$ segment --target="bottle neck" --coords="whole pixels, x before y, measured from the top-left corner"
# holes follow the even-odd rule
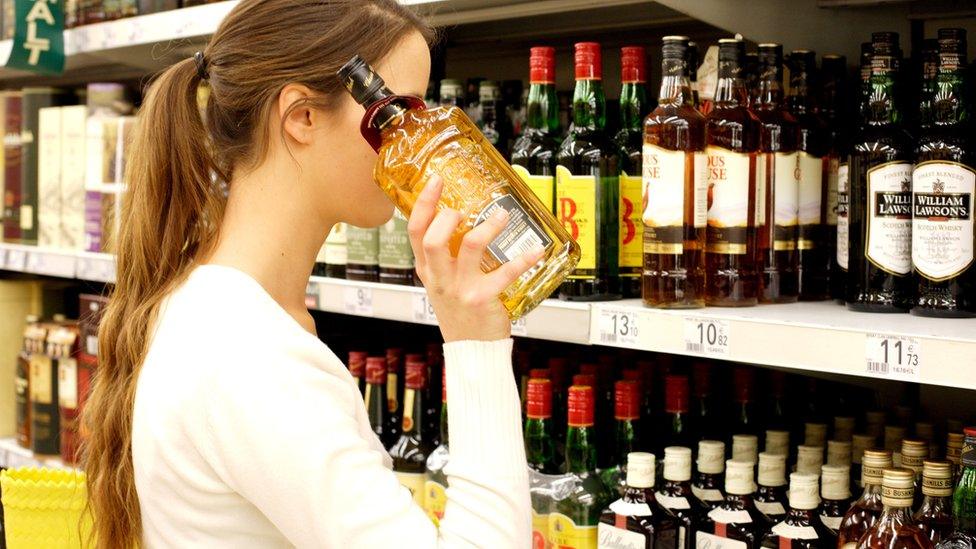
[[[931,122],[938,125],[948,126],[961,124],[969,119],[969,104],[965,90],[965,79],[962,69],[940,71],[934,84],[934,92],[930,109]],[[965,63],[964,57],[960,62]]]
[[[723,60],[719,60],[718,79],[715,97],[715,105],[727,108],[747,105],[748,99],[747,91],[741,75],[741,70],[737,61]]]
[[[559,128],[559,105],[554,84],[542,83],[531,83],[526,110],[526,127],[552,134],[558,133]]]
[[[723,507],[731,509],[746,509],[754,506],[752,494],[744,495],[730,494],[726,494]]]
[[[386,397],[384,384],[378,383],[368,383],[366,390],[366,405],[370,421],[375,427],[375,422],[381,421],[386,412],[388,406]]]
[[[692,493],[690,480],[686,481],[669,480],[665,479],[662,485],[662,492],[669,494],[681,494],[686,495]]]
[[[862,500],[873,500],[875,499],[880,500],[882,492],[882,488],[880,484],[869,484],[864,484],[864,489],[859,499]]]
[[[622,86],[620,98],[621,129],[641,131],[647,104],[647,95],[645,83],[640,82],[624,82]]]
[[[617,418],[615,432],[615,443],[617,462],[620,465],[625,465],[628,453],[633,452],[636,439],[634,420]]]
[[[552,458],[547,452],[550,427],[550,418],[528,418],[526,422],[524,437],[525,437],[526,456],[529,464],[538,470],[548,472],[549,465]]]
[[[602,81],[585,79],[576,81],[573,100],[573,124],[577,129],[604,130],[606,123],[606,101]]]
[[[442,445],[449,446],[448,410],[447,402],[443,400],[440,415],[440,437]]]
[[[651,503],[654,501],[653,488],[639,488],[628,486],[624,489],[623,501],[627,503]],[[641,517],[646,520],[649,517]]]
[[[791,77],[791,87],[789,96],[787,102],[788,110],[797,115],[813,112],[814,108],[812,91],[809,85],[808,76],[806,72],[801,72]]]
[[[795,525],[808,525],[816,519],[817,513],[817,509],[800,509],[790,508],[785,520],[788,524]]]
[[[659,95],[658,103],[674,106],[691,106],[693,98],[691,88],[691,84],[688,74],[686,64],[684,59],[665,59],[662,64],[662,80]]]
[[[412,405],[408,408],[404,408],[402,431],[405,435],[410,435],[419,438],[424,436],[423,430],[424,398],[424,389],[422,388],[405,388],[404,393],[404,402],[409,404],[412,400]]]
[[[899,124],[902,120],[902,115],[898,108],[897,93],[897,85],[898,73],[893,69],[886,70],[874,70],[870,80],[870,92],[867,98],[867,110],[865,114],[866,124],[874,126]]]
[[[567,432],[566,449],[566,470],[570,473],[582,474],[596,471],[596,443],[594,430],[592,426],[570,426]]]
[[[886,504],[884,507],[881,520],[890,519],[906,521],[912,521],[912,510],[910,505],[899,506],[889,505]]]
[[[782,66],[763,66],[761,70],[763,71],[759,84],[759,90],[758,99],[760,107],[766,109],[773,109],[778,108],[783,105]]]

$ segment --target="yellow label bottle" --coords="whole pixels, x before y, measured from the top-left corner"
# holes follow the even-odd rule
[[[640,174],[634,176],[624,173],[619,176],[620,194],[619,214],[620,218],[619,235],[619,261],[620,273],[621,277],[634,276],[640,276],[642,268],[643,237],[642,206],[642,178]]]
[[[596,259],[596,225],[597,221],[596,200],[596,178],[592,176],[576,176],[563,166],[556,166],[556,183],[557,217],[563,227],[580,246],[581,254],[575,270],[569,279],[595,279]]]
[[[567,516],[560,513],[552,513],[549,517],[549,524],[550,540],[555,547],[577,549],[598,549],[598,526],[578,526]]]
[[[523,166],[513,165],[512,168],[518,174],[547,210],[553,213],[554,209],[554,177],[550,175],[531,175],[527,169]]]

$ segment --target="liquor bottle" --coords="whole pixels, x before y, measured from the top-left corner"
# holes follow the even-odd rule
[[[43,354],[46,337],[46,326],[40,323],[38,317],[34,315],[29,315],[26,320],[22,349],[17,358],[15,380],[17,441],[21,447],[30,448],[31,442],[32,407],[31,402],[32,395],[30,385],[32,356],[36,354]]]
[[[573,100],[573,126],[556,154],[556,185],[557,217],[565,229],[580,246],[581,255],[575,270],[561,286],[559,298],[570,300],[603,300],[619,298],[618,239],[618,218],[620,157],[617,146],[610,140],[606,132],[606,103],[602,82],[602,61],[599,43],[586,42],[575,44],[575,67],[576,83]]]
[[[346,269],[348,260],[347,247],[347,225],[344,223],[337,223],[331,230],[324,244],[324,261],[325,265],[324,272],[324,276],[334,278],[346,278]]]
[[[394,209],[394,213],[390,220],[379,229],[378,244],[378,251],[379,281],[383,283],[412,286],[414,282],[414,257],[407,229],[407,220],[398,209]]]
[[[964,439],[964,434],[950,431],[947,435],[946,454],[946,459],[952,464],[954,481],[957,481],[961,473],[962,468],[961,463],[961,457]]]
[[[808,50],[794,50],[790,56],[790,93],[787,101],[788,109],[797,121],[798,129],[796,144],[799,189],[798,196],[798,224],[797,247],[799,267],[799,300],[810,301],[826,300],[829,296],[828,277],[830,271],[832,246],[828,246],[828,220],[833,206],[830,202],[831,184],[830,177],[832,164],[838,160],[831,156],[831,136],[824,118],[818,113],[814,99],[813,81],[816,70],[816,54]]]
[[[346,277],[350,280],[379,282],[379,228],[361,228],[349,225],[346,232],[347,240],[347,256]]]
[[[882,493],[883,511],[878,519],[857,543],[858,549],[875,549],[893,547],[909,549],[933,549],[934,545],[915,523],[911,513],[914,496],[914,473],[910,470],[899,468],[890,468],[883,471]]]
[[[697,474],[692,489],[695,496],[710,508],[714,509],[724,501],[725,495],[722,491],[724,484],[725,468],[726,464],[725,457],[725,445],[722,441],[703,440],[698,443]]]
[[[524,439],[529,467],[541,473],[548,474],[558,474],[558,466],[554,444],[552,417],[552,385],[549,379],[530,379],[528,386],[528,391],[526,419],[524,430]]]
[[[708,305],[725,306],[747,306],[757,304],[757,272],[755,263],[756,241],[756,194],[757,152],[759,144],[759,123],[748,107],[746,89],[741,78],[741,68],[744,52],[744,42],[732,39],[720,39],[719,45],[718,81],[713,108],[706,118],[706,140],[708,199],[706,239],[706,301]]]
[[[835,416],[834,421],[834,432],[833,439],[837,441],[852,442],[853,438],[853,434],[856,424],[856,418],[849,416]]]
[[[419,506],[424,507],[426,461],[434,448],[430,441],[431,436],[426,431],[422,419],[424,411],[424,396],[426,383],[427,367],[423,360],[407,362],[405,376],[404,403],[401,428],[402,435],[390,449],[394,470],[401,484],[409,489],[415,501]]]
[[[953,486],[952,465],[946,461],[935,461],[925,460],[924,465],[922,489],[924,497],[921,505],[915,513],[914,518],[924,535],[935,544],[939,543],[953,532],[952,500]]]
[[[670,514],[662,512],[656,501],[654,489],[655,477],[655,458],[653,454],[641,452],[632,452],[627,455],[625,488],[619,499],[610,504],[603,512],[598,527],[598,547],[604,548],[627,547],[645,548],[662,547],[674,547],[678,537],[677,522]]]
[[[759,454],[758,447],[758,438],[756,435],[742,434],[737,434],[732,436],[732,459],[739,461],[749,461],[753,463],[757,463]]]
[[[361,394],[365,394],[365,388],[366,366],[368,358],[368,353],[364,351],[350,351],[348,357],[348,367],[349,371],[352,376],[355,383]]]
[[[597,528],[602,511],[608,504],[611,496],[596,471],[596,441],[594,429],[594,392],[591,386],[574,386],[569,388],[568,411],[568,428],[566,440],[566,472],[576,476],[575,485],[569,495],[555,504],[549,523],[549,538],[554,546],[585,547],[597,547]]]
[[[424,415],[424,421],[427,432],[433,434],[432,439],[435,446],[439,446],[441,442],[439,425],[443,400],[443,387],[444,375],[442,345],[438,342],[427,343],[426,352],[426,361],[428,368],[428,380],[425,401],[427,405]]]
[[[742,72],[748,96],[748,105],[751,109],[759,102],[760,80],[759,56],[757,52],[750,52],[745,54],[744,61],[742,65]]]
[[[726,464],[727,470],[725,482],[726,495],[724,501],[718,506],[710,511],[702,521],[700,528],[696,534],[697,545],[701,548],[704,544],[720,547],[744,547],[750,549],[758,548],[768,528],[762,514],[756,509],[753,499],[756,488],[754,481],[754,463],[728,460]]]
[[[620,150],[618,253],[621,292],[624,298],[641,297],[642,288],[641,277],[643,270],[643,243],[644,225],[642,221],[643,188],[642,181],[642,152],[644,140],[642,125],[649,110],[646,87],[646,70],[645,51],[643,47],[630,46],[621,49],[621,61],[620,129],[615,138]]]
[[[571,238],[486,139],[461,109],[454,107],[427,110],[421,101],[415,98],[394,95],[366,62],[357,56],[339,70],[339,76],[356,101],[367,108],[362,134],[379,154],[374,178],[403,214],[409,217],[417,197],[432,175],[441,175],[444,187],[440,205],[460,211],[465,223],[452,237],[451,248],[457,251],[464,234],[502,207],[509,212],[508,225],[489,247],[481,264],[483,270],[488,271],[534,248],[544,248],[545,254],[536,266],[503,291],[500,298],[513,319],[521,316],[549,296],[575,266],[580,251]],[[427,147],[432,140],[440,143],[438,147]]]
[[[923,128],[916,151],[916,164],[913,174],[912,262],[917,290],[912,314],[926,316],[949,317],[976,317],[976,268],[972,268],[974,249],[972,202],[976,187],[976,153],[970,134],[969,113],[969,95],[965,92],[966,38],[964,29],[939,29],[939,67],[931,123]]]
[[[555,87],[555,49],[550,47],[535,47],[530,49],[530,84],[528,100],[526,108],[526,124],[523,133],[516,141],[512,150],[511,161],[514,171],[518,173],[544,206],[555,214],[555,154],[557,146],[556,137],[559,131],[558,104]]]
[[[830,159],[828,177],[828,234],[824,235],[830,254],[831,261],[829,279],[831,298],[841,301],[844,299],[848,258],[848,208],[849,132],[850,127],[846,103],[848,96],[846,83],[847,67],[846,57],[835,55],[824,55],[821,64],[821,96],[820,109],[828,128],[830,151],[828,157]]]
[[[851,504],[850,479],[850,468],[845,466],[827,464],[822,467],[822,483],[821,494],[823,500],[820,509],[820,521],[831,531],[831,538],[830,547],[837,547],[838,534],[844,517]]]
[[[644,186],[643,210],[644,254],[643,299],[647,306],[666,308],[693,308],[705,306],[705,232],[708,196],[705,145],[705,118],[695,109],[688,76],[688,38],[681,36],[668,36],[663,39],[662,81],[657,107],[644,122],[643,168]]]
[[[658,443],[654,445],[655,451],[659,454],[663,453],[664,448],[670,446],[685,446],[689,447],[694,444],[689,403],[689,390],[688,377],[684,375],[676,375],[672,374],[665,377],[665,412],[661,427],[653,434]]]
[[[554,431],[556,439],[557,455],[563,455],[563,451],[565,443],[566,427],[566,398],[568,386],[566,382],[567,378],[568,363],[565,358],[557,357],[551,357],[548,362],[550,374],[550,380],[552,384],[553,417]]]
[[[818,476],[800,473],[791,473],[790,478],[789,513],[785,515],[782,521],[773,526],[762,542],[762,547],[773,549],[829,549],[834,540],[829,530],[821,521],[817,510],[821,501],[818,488]]]
[[[633,381],[616,381],[615,386],[615,393],[614,410],[615,424],[611,457],[611,466],[602,472],[604,483],[612,492],[617,491],[622,496],[627,486],[626,481],[628,456],[635,451],[641,439],[639,426],[640,414],[640,395],[637,384]]]
[[[693,494],[691,483],[691,467],[692,453],[690,448],[673,446],[664,449],[664,468],[663,475],[664,481],[660,488],[655,494],[656,501],[665,513],[674,518],[677,525],[677,540],[676,549],[693,549],[695,541],[694,532],[700,519],[710,509]]]
[[[897,33],[873,33],[871,86],[864,122],[854,145],[850,163],[849,260],[847,299],[849,309],[868,312],[906,312],[911,306],[911,239],[912,138],[904,128],[904,120],[898,105],[900,52]]]
[[[759,44],[759,97],[752,109],[760,121],[759,173],[763,177],[757,177],[757,213],[756,226],[758,234],[757,268],[759,272],[759,302],[764,303],[786,303],[797,301],[799,288],[797,242],[797,219],[799,183],[797,179],[797,120],[785,109],[783,93],[782,45],[777,44]]]
[[[737,367],[734,371],[734,403],[732,413],[732,420],[730,428],[732,434],[752,434],[757,435],[763,431],[758,423],[759,419],[759,412],[756,408],[756,404],[754,400],[755,370],[748,367]]]
[[[758,488],[755,495],[754,502],[756,507],[764,516],[770,526],[779,523],[786,515],[786,509],[788,505],[787,495],[786,468],[786,455],[764,453],[759,454],[758,473]]]
[[[693,41],[688,41],[685,58],[687,70],[690,82],[691,98],[692,105],[695,109],[699,109],[701,102],[700,103],[698,80],[698,71],[700,63],[700,54],[698,44]]]
[[[487,141],[493,145],[504,158],[508,157],[508,144],[511,133],[504,105],[501,100],[501,91],[497,81],[485,80],[479,83],[478,94],[481,111],[481,116],[478,124]]]
[[[364,397],[370,425],[373,431],[383,444],[384,448],[391,448],[393,441],[387,431],[389,412],[385,395],[387,372],[386,358],[380,357],[368,357],[366,367],[366,385]]]
[[[2,222],[3,228],[3,241],[8,242],[17,242],[21,240],[20,208],[22,204],[22,181],[24,169],[23,160],[23,126],[22,109],[23,97],[21,92],[7,92],[3,94],[4,126],[4,196]],[[7,6],[13,6],[12,2]]]
[[[961,456],[962,470],[952,497],[953,533],[939,544],[939,549],[971,549],[976,546],[976,428],[967,428],[964,430],[965,440]]]
[[[390,348],[386,349],[387,372],[386,396],[388,405],[387,428],[387,433],[391,441],[391,445],[399,439],[401,433],[403,410],[404,379],[403,375],[404,363],[404,353],[402,348]]]
[[[764,449],[765,453],[785,456],[789,456],[789,431],[781,430],[767,430]]]
[[[799,472],[819,476],[824,460],[824,448],[821,446],[813,446],[801,445],[797,447],[797,464],[796,471]]]
[[[843,441],[833,440],[827,441],[827,464],[832,465],[843,466],[850,467],[852,455],[852,443]]]
[[[826,444],[827,425],[823,423],[809,422],[804,424],[805,431],[804,432],[804,444],[808,446],[815,446],[823,448]]]
[[[852,549],[857,547],[858,543],[869,529],[873,526],[880,516],[883,508],[882,499],[882,479],[884,469],[892,467],[891,451],[883,450],[875,450],[869,449],[864,452],[862,463],[862,478],[863,492],[845,514],[840,526],[838,536],[838,549]]]
[[[440,443],[428,457],[426,466],[427,474],[424,489],[424,508],[430,518],[437,524],[443,517],[447,501],[446,490],[448,486],[448,481],[444,470],[449,459],[449,439],[446,379],[442,377],[441,404],[440,414],[439,437]],[[441,368],[442,376],[446,375],[446,370]]]

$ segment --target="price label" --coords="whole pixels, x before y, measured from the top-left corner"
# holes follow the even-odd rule
[[[636,347],[639,343],[639,320],[636,312],[607,309],[600,309],[598,320],[598,344],[617,345]]]
[[[727,322],[723,320],[694,318],[686,318],[684,324],[684,335],[686,351],[711,356],[727,356],[729,352],[730,340],[730,330]]]
[[[917,338],[868,333],[866,339],[865,355],[866,359],[866,370],[868,374],[880,377],[910,381],[918,381],[922,363],[921,344]]]
[[[65,278],[74,278],[76,275],[76,261],[74,256],[68,255],[62,255],[54,253],[48,253],[41,251],[32,251],[27,254],[27,257],[25,270],[32,273]]]
[[[116,277],[114,256],[80,256],[77,261],[76,266],[78,279],[110,283],[114,282]]]
[[[27,254],[26,250],[20,249],[9,249],[7,253],[6,264],[6,270],[19,271],[23,272],[25,270],[27,258]]]
[[[344,310],[347,314],[359,316],[373,316],[373,296],[372,289],[368,288],[363,288],[347,287],[344,292]]]
[[[516,320],[511,322],[511,334],[514,336],[527,336],[528,334],[526,320],[524,316]]]
[[[305,300],[305,304],[308,309],[317,310],[319,309],[319,287],[317,283],[309,282],[306,287]]]
[[[413,294],[412,302],[413,316],[414,322],[436,325],[438,321],[435,313],[426,293]]]

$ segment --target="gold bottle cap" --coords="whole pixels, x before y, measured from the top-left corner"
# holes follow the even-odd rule
[[[767,452],[759,453],[758,460],[758,483],[763,486],[767,486],[771,487],[782,486],[786,484],[786,462],[787,456],[779,454],[771,454]]]
[[[754,493],[756,488],[754,482],[754,465],[752,462],[736,460],[729,460],[725,463],[726,467],[726,474],[725,481],[726,493],[734,495],[749,495]]]
[[[883,470],[882,491],[882,501],[885,506],[896,507],[909,507],[913,504],[914,494],[914,482],[915,476],[912,470],[904,468],[888,468]]]
[[[903,467],[911,469],[917,474],[922,472],[924,459],[928,458],[929,452],[928,444],[924,440],[910,439],[906,439],[902,441],[901,450],[902,459],[901,463]]]
[[[765,451],[766,453],[775,454],[788,455],[789,451],[789,431],[771,430],[766,430]]]
[[[852,462],[856,464],[861,464],[865,450],[873,447],[878,443],[875,436],[868,434],[855,434],[852,439]]]
[[[936,497],[948,497],[953,495],[953,466],[950,462],[946,461],[925,460],[923,466],[923,474],[922,491],[924,495]]]
[[[790,474],[789,503],[791,508],[795,509],[808,510],[815,509],[819,506],[820,502],[818,480],[818,475],[795,472]]]
[[[749,461],[756,464],[758,453],[758,438],[756,435],[741,434],[737,435],[733,435],[732,452],[732,460]]]
[[[822,468],[822,490],[823,498],[836,501],[845,500],[850,497],[850,466],[826,464]]]
[[[626,482],[628,486],[635,488],[653,488],[655,477],[655,457],[653,454],[644,452],[630,452],[627,458],[627,469]]]
[[[904,427],[888,425],[884,427],[884,435],[885,449],[894,452],[900,451],[901,442],[905,437],[906,431]]]
[[[818,446],[823,447],[826,441],[827,425],[822,423],[805,423],[805,438],[804,445],[809,446]]]
[[[686,447],[673,446],[665,448],[664,465],[664,478],[669,481],[683,482],[691,480],[691,469],[692,453],[691,449]]]
[[[823,463],[824,448],[819,446],[802,445],[798,447],[797,472],[811,474],[817,476],[820,474]]]
[[[836,440],[832,440],[827,442],[827,463],[834,465],[850,465],[851,461],[852,447],[852,442]]]
[[[869,449],[864,452],[862,463],[862,480],[863,484],[881,485],[883,478],[883,471],[887,468],[892,467],[892,453],[887,450]]]
[[[697,467],[699,472],[707,474],[719,474],[723,472],[725,467],[725,442],[709,440],[703,440],[699,442],[698,452]]]
[[[946,458],[954,464],[958,465],[961,460],[961,455],[964,439],[964,435],[961,433],[948,433],[947,437]]]
[[[856,421],[854,417],[844,416],[839,416],[834,418],[834,439],[847,442],[851,442]]]

